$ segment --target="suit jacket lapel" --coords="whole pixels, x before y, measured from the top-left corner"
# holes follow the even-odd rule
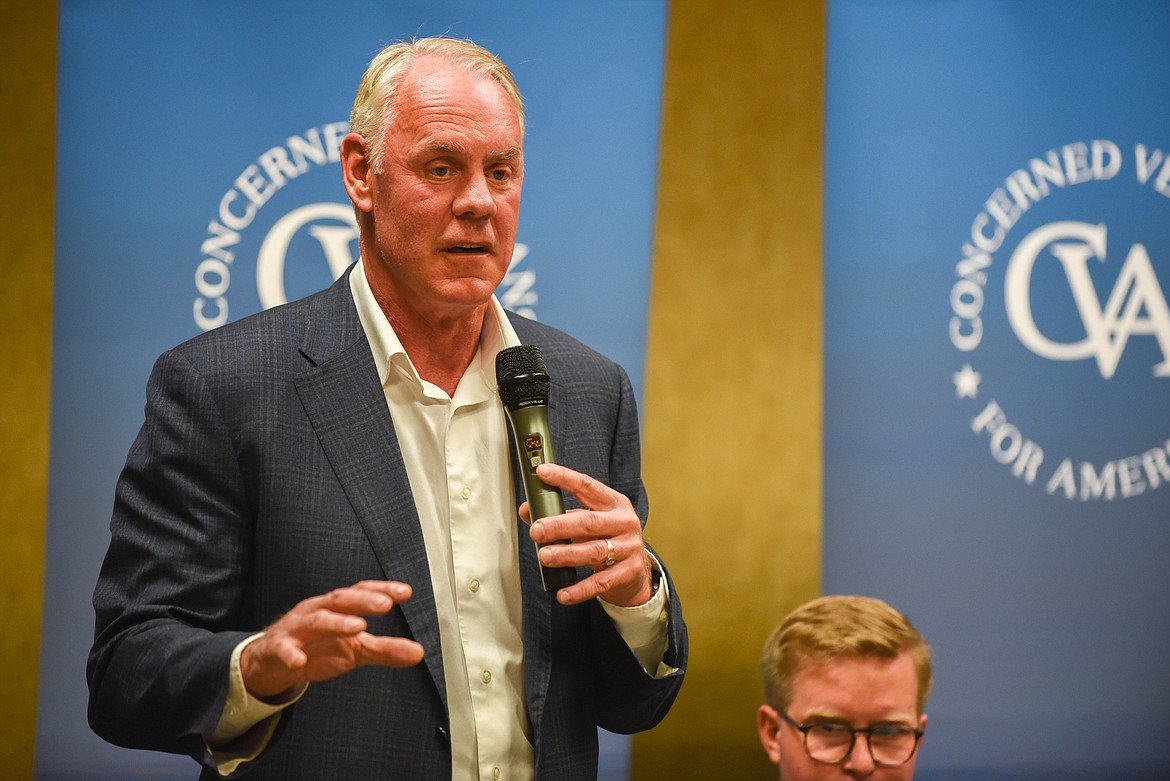
[[[446,706],[446,698],[438,620],[424,542],[406,471],[375,365],[351,295],[347,273],[313,303],[301,351],[312,365],[293,380],[307,415],[387,578],[408,583],[413,587],[413,597],[401,607],[414,638],[425,647],[424,659]]]

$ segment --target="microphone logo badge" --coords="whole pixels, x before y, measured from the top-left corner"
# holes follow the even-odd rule
[[[543,437],[538,433],[533,433],[526,436],[523,443],[525,451],[533,468],[544,462],[543,452],[544,448]]]

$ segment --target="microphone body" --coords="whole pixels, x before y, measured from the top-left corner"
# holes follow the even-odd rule
[[[551,384],[539,349],[529,344],[506,348],[497,355],[496,366],[497,384],[513,433],[523,485],[532,521],[564,513],[561,491],[544,483],[536,475],[536,467],[542,463],[556,463],[548,419],[548,398]],[[540,564],[542,583],[546,591],[555,591],[576,582],[576,570],[571,567],[550,567]],[[538,551],[544,545],[537,544]]]

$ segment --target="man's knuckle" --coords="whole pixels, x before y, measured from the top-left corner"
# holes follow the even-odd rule
[[[601,520],[595,512],[589,511],[584,514],[583,521],[583,527],[587,534],[593,535],[597,533],[601,526]]]

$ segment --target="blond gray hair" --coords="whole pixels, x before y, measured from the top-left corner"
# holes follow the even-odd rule
[[[369,146],[372,167],[377,172],[382,172],[384,136],[394,118],[394,98],[411,65],[421,57],[441,57],[464,68],[467,72],[491,78],[502,86],[516,110],[522,136],[524,131],[523,101],[509,69],[494,54],[467,40],[445,37],[429,37],[391,44],[382,49],[371,61],[360,82],[350,116],[350,130],[362,136]]]

